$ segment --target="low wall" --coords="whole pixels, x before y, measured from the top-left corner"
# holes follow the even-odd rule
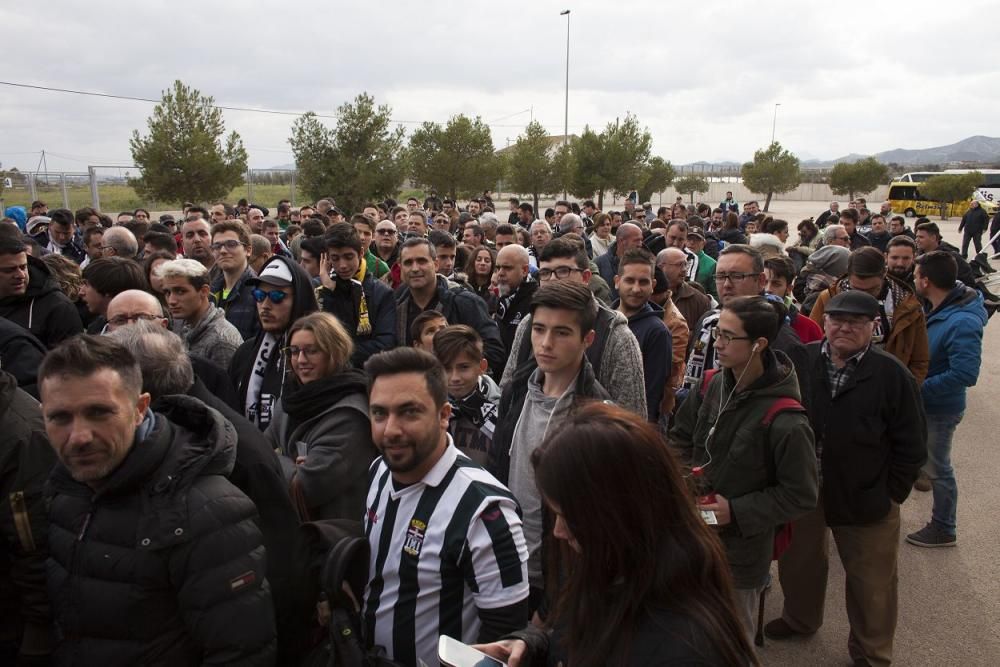
[[[834,195],[828,184],[810,183],[803,183],[790,192],[773,195],[772,201],[838,201],[846,204],[849,198],[845,195]],[[738,202],[742,203],[756,199],[763,205],[766,194],[752,193],[741,183],[710,183],[709,193],[696,193],[694,198],[696,202],[701,201],[715,206],[724,199],[727,191],[731,191]],[[863,197],[869,202],[883,203],[887,198],[889,185],[882,185],[869,193],[855,193],[855,196]],[[669,205],[679,194],[671,187],[662,193],[654,196],[650,201],[654,206]],[[683,195],[685,203],[690,201],[690,195]]]

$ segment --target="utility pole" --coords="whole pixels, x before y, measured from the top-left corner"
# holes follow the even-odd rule
[[[566,9],[559,14],[566,17],[567,22],[566,55],[566,69],[565,92],[564,127],[564,172],[565,170],[565,161],[568,155],[568,105],[569,83],[569,66],[570,44],[570,10]],[[564,181],[564,199],[568,199],[568,194],[566,190],[566,184]]]
[[[775,103],[774,107],[774,111],[772,127],[772,131],[771,144],[773,144],[775,140],[776,120],[777,110],[781,103]]]

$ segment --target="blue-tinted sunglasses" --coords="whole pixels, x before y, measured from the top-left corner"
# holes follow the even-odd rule
[[[271,302],[275,304],[280,304],[288,295],[287,293],[279,290],[274,290],[266,291],[259,288],[252,289],[252,295],[257,303],[263,303],[265,299],[270,298]]]

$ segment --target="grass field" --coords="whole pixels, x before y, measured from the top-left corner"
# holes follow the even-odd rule
[[[104,184],[99,187],[100,209],[112,216],[121,211],[133,210],[140,207],[148,209],[153,212],[177,211],[181,207],[176,203],[151,202],[141,199],[130,186],[122,184]],[[292,194],[290,185],[254,185],[252,201],[273,209],[281,199],[290,199]],[[66,186],[70,210],[93,205],[89,186],[83,185]],[[2,195],[4,207],[21,205],[29,208],[31,201],[30,195],[26,189],[6,189]],[[63,206],[62,190],[58,187],[44,188],[39,186],[35,189],[39,199],[46,202],[50,208],[58,208]],[[244,185],[231,191],[226,201],[233,204],[242,198],[248,198],[248,188]],[[424,192],[416,190],[404,190],[397,197],[397,201],[404,202],[408,196],[415,196],[423,202]],[[294,199],[294,205],[302,205],[309,200],[298,187]]]

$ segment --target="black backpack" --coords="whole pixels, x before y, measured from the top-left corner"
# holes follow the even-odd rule
[[[401,667],[400,663],[387,659],[380,647],[367,649],[362,633],[361,606],[368,577],[370,549],[359,522],[347,520],[324,520],[301,524],[301,559],[297,561],[306,563],[308,581],[315,585],[311,592],[313,600],[324,600],[329,606],[330,615],[322,638],[301,663],[302,667]]]

